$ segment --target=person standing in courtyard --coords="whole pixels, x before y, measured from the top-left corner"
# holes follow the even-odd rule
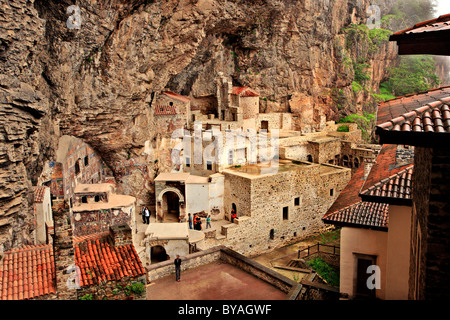
[[[211,228],[211,218],[209,214],[206,219],[206,230],[208,227]]]
[[[142,210],[142,214],[141,212],[142,216],[142,218],[144,225],[146,222],[145,215],[145,211],[147,207],[144,206]]]
[[[145,211],[145,222],[143,223],[149,224],[150,218],[150,212],[148,208],[146,206]]]
[[[193,221],[192,217],[190,213],[188,213],[188,217],[189,229],[193,229]]]
[[[174,261],[176,276],[176,281],[179,282],[180,282],[181,270],[181,264],[182,260],[181,260],[179,255],[177,255],[175,260]]]

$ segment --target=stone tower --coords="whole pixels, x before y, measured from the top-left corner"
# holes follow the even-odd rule
[[[56,200],[53,204],[54,234],[53,244],[54,250],[55,269],[57,298],[60,300],[77,300],[77,292],[75,288],[69,285],[76,269],[75,264],[72,230],[69,210],[65,205],[63,200]]]
[[[216,93],[218,109],[218,116],[220,120],[225,120],[225,113],[228,107],[232,106],[231,105],[232,81],[228,77],[224,76],[222,72],[219,72],[215,81],[216,85]]]

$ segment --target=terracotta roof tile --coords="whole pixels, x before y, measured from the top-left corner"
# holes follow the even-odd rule
[[[397,145],[383,145],[383,146],[379,153],[375,162],[366,178],[364,178],[364,166],[362,166],[355,172],[350,181],[327,212],[322,219],[325,222],[334,221],[338,221],[336,217],[358,214],[362,210],[369,207],[373,209],[374,207],[366,203],[368,201],[361,201],[360,192],[373,186],[383,180],[392,176],[411,166],[410,162],[403,163],[399,165],[396,162]],[[348,221],[350,221],[352,217],[348,216]],[[379,225],[375,227],[383,227],[385,226]]]
[[[103,236],[82,241],[75,244],[75,260],[80,269],[80,286],[87,286],[92,285],[107,280],[119,280],[126,276],[139,276],[146,273],[139,258],[132,244],[120,246],[116,247],[110,244],[106,237]]]
[[[49,187],[43,186],[39,186],[35,188],[34,193],[35,197],[34,198],[34,202],[38,203],[42,203],[44,198],[46,189],[49,189]]]
[[[369,228],[380,229],[387,229],[389,221],[389,204],[361,201],[357,203],[339,210],[327,216],[327,217],[322,220],[327,223],[345,226],[349,226]]]
[[[405,144],[420,146],[425,146],[440,145],[448,143],[450,128],[450,87],[442,87],[444,88],[436,89],[430,96],[430,92],[414,95],[415,100],[405,100],[401,108],[390,105],[382,104],[379,107],[379,113],[378,117],[380,121],[376,127],[376,133],[380,138],[380,143]],[[389,111],[394,109],[397,113],[402,109],[402,113],[396,114],[392,119],[387,116],[394,114]]]
[[[413,171],[414,167],[412,165],[385,179],[383,179],[369,188],[362,191],[360,196],[366,201],[376,201],[377,199],[382,202],[389,202],[390,199],[394,199],[396,200],[401,199],[406,200],[410,200],[412,195],[412,183]]]
[[[161,93],[171,98],[176,99],[183,102],[187,103],[190,102],[191,99],[185,96],[181,95],[180,94],[169,91],[166,91]]]
[[[392,39],[395,40],[397,36],[403,35],[423,33],[426,32],[426,33],[438,31],[450,30],[450,13],[445,15],[441,15],[440,17],[426,21],[415,24],[414,26],[394,33]]]
[[[397,154],[397,145],[385,144],[382,148],[376,159],[376,161],[373,165],[363,185],[360,190],[366,190],[370,188],[381,181],[394,175],[400,172],[411,165],[411,160],[400,164],[396,164]]]
[[[37,245],[35,246],[25,246],[20,249],[15,249],[5,253],[0,263],[0,299],[3,300],[11,299],[16,300],[29,299],[56,292],[54,262],[54,258],[52,245]]]
[[[157,116],[166,115],[176,115],[177,113],[176,108],[173,104],[172,106],[166,105],[156,105],[154,114]]]
[[[259,94],[251,88],[247,87],[243,86],[245,87],[233,87],[232,90],[232,95],[238,95],[242,97],[254,97],[259,96]]]
[[[377,118],[377,124],[378,126],[388,122],[393,119],[398,119],[400,122],[406,114],[408,118],[412,116],[411,112],[418,113],[422,113],[429,108],[429,104],[439,105],[446,100],[448,104],[447,98],[450,97],[450,86],[446,86],[444,87],[438,88],[415,94],[408,95],[385,101],[378,105]]]
[[[410,131],[419,132],[450,133],[450,108],[448,103],[450,103],[450,93],[449,95],[449,102],[445,103],[439,102],[439,104],[435,106],[428,104],[422,107],[410,111],[400,116],[382,123],[377,126],[377,130],[397,131],[410,132]]]

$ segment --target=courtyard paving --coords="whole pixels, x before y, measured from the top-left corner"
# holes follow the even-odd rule
[[[285,300],[286,294],[280,290],[264,281],[259,279],[252,275],[225,262],[217,261],[212,263],[182,272],[180,282],[175,281],[175,273],[154,281],[147,286],[147,296],[149,300]]]

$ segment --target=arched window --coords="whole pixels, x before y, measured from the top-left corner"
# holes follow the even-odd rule
[[[80,159],[78,159],[75,163],[75,175],[79,174],[80,172]]]
[[[355,168],[359,168],[360,164],[360,161],[358,157],[355,157],[354,160],[354,166]]]
[[[349,159],[347,155],[344,155],[343,160],[343,166],[348,167],[349,165]]]

